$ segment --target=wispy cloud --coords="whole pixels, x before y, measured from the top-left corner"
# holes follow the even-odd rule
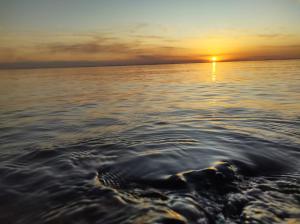
[[[50,52],[59,53],[73,53],[77,54],[84,53],[88,54],[105,53],[126,53],[131,52],[135,49],[134,48],[133,46],[125,43],[105,43],[91,42],[88,42],[84,43],[77,43],[73,44],[63,43],[54,43],[48,44],[43,48],[46,50]]]
[[[187,53],[188,49],[170,44],[171,40],[167,42],[167,38],[153,35],[136,35],[125,38],[118,38],[113,35],[100,35],[92,34],[86,38],[69,41],[66,39],[59,42],[39,43],[35,45],[31,46],[27,50],[18,48],[5,49],[0,55],[2,54],[3,58],[12,58],[12,53],[18,53],[23,56],[23,57],[18,60],[11,60],[1,64],[0,67],[14,67],[18,68],[23,67],[27,68],[32,67],[50,67],[89,66],[118,65],[149,64],[174,63],[200,61],[199,58],[195,58],[195,55]],[[154,43],[150,41],[154,39]]]
[[[261,38],[286,38],[294,36],[290,34],[274,33],[260,33],[262,34],[257,34],[254,36]]]
[[[116,54],[114,55],[126,54],[129,56],[136,56],[142,54],[146,54],[161,53],[165,54],[169,52],[170,56],[176,52],[187,50],[181,47],[176,47],[169,43],[174,41],[167,38],[159,36],[151,35],[136,35],[130,36],[130,38],[126,40],[120,39],[113,36],[107,36],[107,35],[103,37],[101,36],[94,36],[90,39],[74,43],[70,43],[66,41],[53,43],[42,44],[36,47],[40,50],[49,53],[57,53],[84,54]],[[154,39],[156,40],[155,44],[150,42]]]
[[[293,45],[268,45],[260,46],[265,48],[280,49],[293,49],[294,51],[298,51],[299,55],[300,53],[300,44],[297,44]]]

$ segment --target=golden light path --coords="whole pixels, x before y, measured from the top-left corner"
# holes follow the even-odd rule
[[[217,57],[215,56],[214,55],[211,59],[212,65],[212,69],[211,76],[212,82],[216,82],[217,77],[216,74],[216,67]]]

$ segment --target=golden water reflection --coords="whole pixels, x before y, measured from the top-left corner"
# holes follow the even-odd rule
[[[113,114],[126,123],[131,123],[134,118],[133,114],[147,114],[167,112],[175,109],[194,110],[202,110],[211,111],[218,107],[220,110],[226,108],[249,108],[253,111],[262,110],[275,111],[283,116],[298,116],[300,108],[299,103],[299,61],[265,61],[263,62],[216,62],[197,64],[164,65],[148,66],[113,67],[93,68],[59,69],[17,70],[4,70],[0,71],[1,80],[0,85],[0,112],[8,114],[18,111],[38,110],[40,108],[47,108],[46,112],[57,111],[65,112],[68,118],[79,116],[84,123],[84,117],[90,119],[97,119],[101,117],[109,117]],[[31,119],[42,120],[37,116],[33,115]],[[28,124],[35,122],[27,117]]]
[[[211,78],[212,82],[216,82],[217,78],[216,69],[216,63],[214,60],[212,63],[211,76]]]

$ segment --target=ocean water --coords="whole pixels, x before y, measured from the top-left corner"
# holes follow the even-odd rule
[[[245,62],[117,67],[15,70],[0,70],[0,223],[9,224],[45,223],[49,224],[90,223],[108,224],[129,223],[139,224],[146,223],[168,224],[201,223],[300,223],[300,60]]]

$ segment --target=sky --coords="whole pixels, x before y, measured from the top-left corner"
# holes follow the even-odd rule
[[[0,0],[0,68],[37,67],[99,66],[104,65],[156,64],[171,63],[198,62],[209,61],[214,55],[220,61],[282,59],[300,58],[300,0],[155,0],[88,0]]]

